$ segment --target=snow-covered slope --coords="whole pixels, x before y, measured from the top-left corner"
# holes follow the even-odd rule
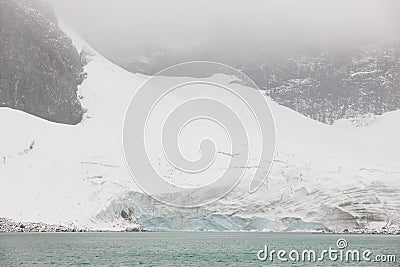
[[[94,51],[77,36],[72,37],[76,46],[86,49],[91,56],[91,61],[85,69],[89,76],[80,88],[83,106],[88,110],[80,124],[73,126],[52,123],[15,110],[4,108],[0,109],[0,117],[4,124],[0,136],[0,156],[1,160],[0,169],[1,182],[0,193],[0,216],[24,221],[42,221],[48,223],[70,223],[91,226],[91,221],[96,215],[112,198],[133,185],[123,161],[122,132],[123,117],[131,95],[144,79],[125,71],[109,62]]]
[[[129,211],[135,220],[145,228],[155,229],[204,230],[283,230],[334,229],[383,226],[387,224],[400,224],[400,194],[398,154],[400,150],[400,143],[397,139],[400,134],[400,112],[393,112],[382,115],[367,127],[355,127],[343,121],[331,126],[316,122],[280,105],[270,102],[276,125],[276,157],[267,181],[254,195],[239,187],[225,198],[211,205],[196,209],[177,209],[156,203],[145,195],[141,194],[131,178],[124,161],[122,142],[123,119],[131,97],[146,77],[130,73],[116,66],[102,57],[75,34],[65,27],[78,49],[85,49],[92,59],[85,69],[89,76],[80,88],[83,106],[88,110],[83,121],[74,127],[49,122],[18,111],[5,108],[0,109],[0,118],[6,125],[0,132],[0,216],[25,221],[38,221],[57,224],[73,224],[94,228],[126,227],[129,223],[121,217],[121,211]],[[172,78],[185,80],[185,78],[162,77],[159,82],[168,84]],[[159,152],[156,146],[151,154],[157,159]],[[165,168],[162,172],[171,173],[172,169]],[[171,178],[179,179],[178,173]]]

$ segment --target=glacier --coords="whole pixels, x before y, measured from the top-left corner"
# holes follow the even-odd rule
[[[400,111],[389,112],[375,118],[371,123],[357,127],[348,120],[341,120],[332,125],[322,124],[268,100],[276,123],[276,153],[272,167],[266,182],[254,193],[249,193],[244,185],[240,185],[219,201],[200,208],[175,208],[157,202],[142,192],[132,179],[124,161],[122,135],[124,116],[130,100],[140,86],[148,77],[144,75],[131,73],[115,65],[100,55],[66,25],[61,26],[72,39],[75,46],[90,55],[90,61],[85,68],[88,77],[79,88],[82,104],[87,111],[82,122],[77,125],[63,125],[47,121],[22,112],[6,108],[0,108],[0,118],[5,124],[0,133],[0,216],[16,220],[66,225],[74,225],[91,229],[116,230],[139,225],[147,230],[228,231],[314,231],[388,227],[400,225],[400,168],[399,161]],[[160,171],[178,181],[184,177],[170,167],[161,167]],[[173,79],[186,80],[186,78],[160,77],[160,84],[167,84]],[[157,146],[150,149],[154,160],[161,154]],[[223,83],[229,83],[226,77],[216,75],[215,79]]]

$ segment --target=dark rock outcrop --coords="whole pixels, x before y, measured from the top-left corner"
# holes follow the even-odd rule
[[[78,124],[82,119],[83,111],[77,93],[77,88],[84,80],[85,76],[79,54],[69,38],[58,28],[56,15],[44,0],[0,0],[0,107],[8,107],[24,111],[33,115],[55,122],[70,124]]]

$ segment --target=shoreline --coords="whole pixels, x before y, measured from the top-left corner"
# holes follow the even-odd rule
[[[0,234],[5,233],[73,233],[96,232],[100,232],[98,233],[105,232],[149,232],[141,227],[137,228],[127,228],[123,230],[118,231],[106,230],[96,230],[85,228],[81,228],[74,225],[67,226],[61,225],[48,224],[41,222],[21,222],[10,219],[0,218]]]
[[[5,233],[113,233],[136,232],[181,232],[179,231],[151,231],[140,227],[136,228],[127,228],[123,230],[97,230],[77,227],[73,225],[69,226],[47,224],[40,222],[20,222],[10,219],[0,218],[0,234]],[[260,233],[294,233],[322,234],[330,235],[334,234],[347,235],[382,235],[395,236],[400,235],[400,225],[395,227],[391,227],[380,229],[357,229],[351,230],[345,229],[342,231],[180,231],[183,232],[196,232],[225,233],[234,232],[241,233],[239,232]]]

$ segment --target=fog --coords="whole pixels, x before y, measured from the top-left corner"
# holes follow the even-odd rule
[[[195,51],[207,54],[221,53],[238,55],[274,53],[278,51],[294,49],[299,46],[309,46],[335,48],[351,46],[383,40],[400,38],[400,1],[396,0],[301,0],[247,1],[239,0],[201,0],[196,1],[182,0],[157,1],[151,0],[82,0],[78,1],[64,0],[49,0],[62,20],[78,32],[94,47],[107,55],[123,55],[136,52],[145,53],[153,52],[159,49],[179,53]]]

